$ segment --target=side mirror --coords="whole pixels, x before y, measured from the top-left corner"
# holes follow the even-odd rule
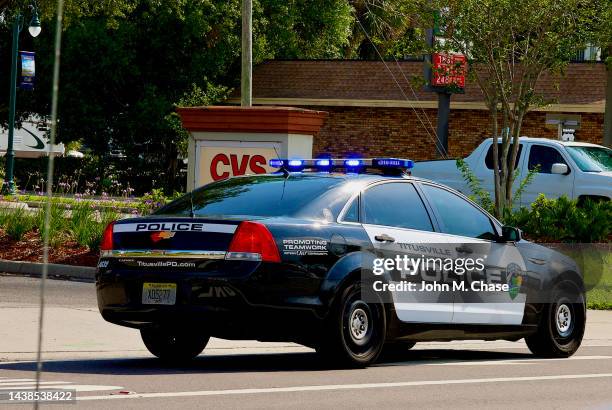
[[[507,226],[503,226],[502,229],[502,235],[501,240],[504,242],[517,242],[521,240],[522,238],[522,233],[520,229],[513,227]]]
[[[567,165],[562,163],[553,163],[551,169],[551,174],[555,174],[566,175],[569,173],[569,169]]]

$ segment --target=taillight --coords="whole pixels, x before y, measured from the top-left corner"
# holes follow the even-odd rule
[[[113,230],[115,222],[111,222],[105,229],[103,233],[102,240],[100,246],[100,250],[103,251],[112,250],[113,248]]]
[[[259,259],[268,262],[280,262],[280,256],[276,244],[272,235],[265,225],[255,222],[245,221],[240,223],[229,246],[228,253],[228,259],[248,259],[255,260]]]

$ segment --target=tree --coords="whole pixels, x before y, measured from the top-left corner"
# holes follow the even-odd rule
[[[175,106],[186,102],[205,104],[218,103],[226,94],[215,90],[238,86],[240,69],[240,0],[66,0],[59,101],[59,117],[58,138],[61,143],[78,140],[101,156],[111,147],[125,151],[127,159],[118,166],[143,189],[152,178],[164,184],[168,191],[178,188],[177,157],[186,134],[176,127]],[[253,5],[254,63],[267,58],[339,58],[350,32],[351,10],[346,0],[255,0]],[[24,49],[36,52],[37,85],[34,92],[19,91],[17,112],[22,119],[33,113],[47,114],[50,109],[50,90],[53,59],[53,16],[55,0],[39,0],[43,31],[35,40],[24,34],[20,37]],[[0,71],[0,78],[8,78],[8,50],[10,46],[10,18],[0,24]],[[28,5],[28,0],[12,0],[6,12],[7,16]],[[0,84],[0,113],[8,95],[8,82]]]
[[[437,45],[438,49],[460,51],[468,57],[471,75],[479,85],[490,114],[492,136],[501,136],[501,144],[493,144],[494,177],[495,213],[498,217],[513,205],[513,185],[516,174],[515,166],[523,120],[529,110],[552,102],[545,100],[536,88],[536,83],[543,73],[560,74],[577,51],[605,36],[610,39],[609,0],[440,0],[417,3],[417,10],[423,18],[422,23],[426,27],[432,27],[434,12],[441,12],[446,42]]]

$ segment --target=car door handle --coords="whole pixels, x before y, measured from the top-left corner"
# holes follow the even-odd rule
[[[375,236],[375,240],[376,240],[380,242],[395,242],[395,238],[392,237],[386,234],[380,234]]]
[[[528,258],[529,261],[533,263],[538,265],[542,265],[546,264],[546,260],[542,259],[534,258]]]
[[[473,253],[473,251],[471,248],[463,246],[459,246],[461,247],[456,247],[455,249],[458,253],[462,253],[469,254]]]

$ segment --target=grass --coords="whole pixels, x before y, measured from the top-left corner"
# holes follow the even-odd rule
[[[566,244],[563,249],[557,249],[572,258],[579,266],[584,276],[584,280],[587,291],[587,307],[590,309],[601,309],[612,310],[612,248],[609,244]]]
[[[607,253],[602,259],[603,262],[601,266],[601,277],[597,272],[598,280],[594,283],[589,283],[589,279],[596,279],[594,278],[589,278],[589,274],[585,273],[585,281],[587,281],[587,286],[592,287],[587,293],[587,304],[589,309],[601,309],[612,310],[612,253],[609,249]]]

